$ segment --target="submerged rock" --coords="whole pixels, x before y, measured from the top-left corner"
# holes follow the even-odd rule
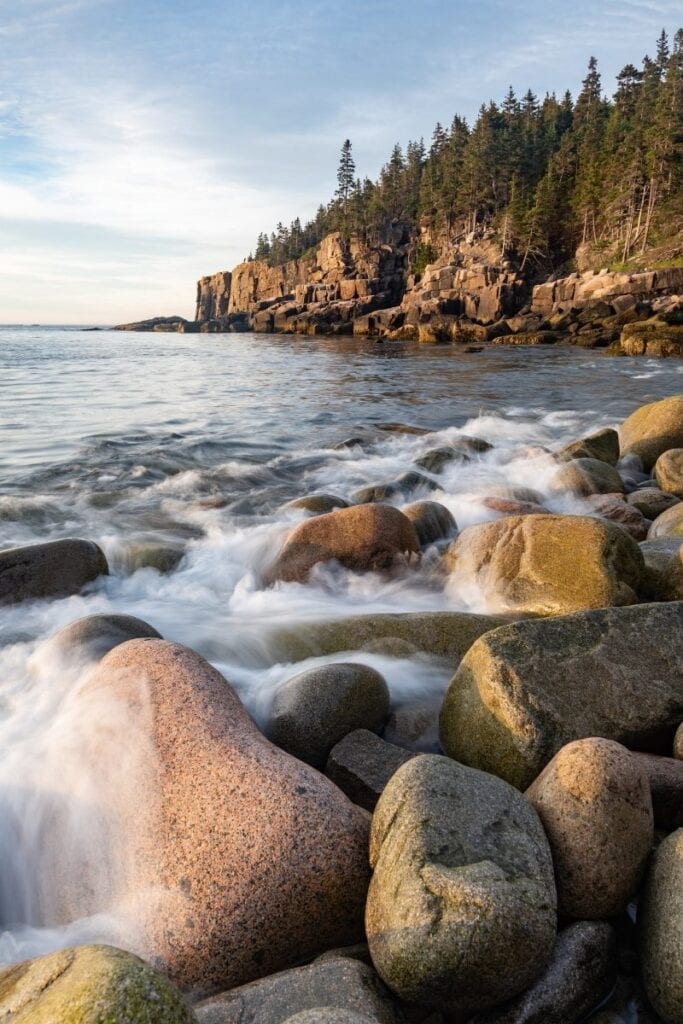
[[[204,993],[235,986],[336,945],[357,941],[362,935],[362,916],[367,884],[366,817],[325,777],[276,748],[258,731],[227,681],[196,653],[180,645],[151,639],[131,641],[113,649],[96,667],[88,685],[122,699],[140,719],[155,752],[146,783],[150,801],[143,815],[138,805],[128,808],[127,832],[134,858],[130,892],[167,892],[169,897],[140,910],[141,926],[146,944],[176,984]],[[70,908],[76,918],[82,907]]]
[[[619,430],[621,450],[622,454],[629,452],[639,456],[646,470],[651,470],[661,454],[670,449],[683,447],[683,394],[652,403],[638,408],[624,421]]]
[[[195,1009],[198,1024],[280,1024],[293,1019],[319,1024],[329,1018],[319,1015],[328,1012],[331,1021],[337,1022],[336,1014],[343,1012],[365,1021],[372,1021],[378,1024],[395,1024],[397,1017],[392,998],[371,966],[352,958],[337,956],[318,960],[308,965],[279,973],[231,990],[203,1001]]]
[[[665,451],[657,460],[654,470],[654,475],[661,490],[678,498],[683,498],[683,448],[676,448]]]
[[[401,511],[412,522],[421,545],[425,546],[450,537],[457,531],[457,524],[451,513],[444,505],[434,501],[419,501],[403,507]]]
[[[133,954],[106,945],[88,945],[67,949],[0,969],[0,1019],[17,1024],[102,1024],[106,1022],[133,1022],[137,1024],[192,1024],[194,1017],[182,996],[166,978]]]
[[[527,788],[561,747],[574,740],[599,735],[642,750],[668,752],[676,727],[683,717],[683,602],[584,612],[555,618],[522,621],[499,628],[480,638],[466,654],[447,691],[441,711],[440,729],[442,748],[454,759],[500,776],[520,788]]]
[[[288,502],[282,507],[285,509],[301,509],[316,515],[326,514],[336,509],[344,508],[348,507],[348,502],[344,499],[334,495],[325,493],[318,493],[299,497]]]
[[[683,829],[679,829],[663,841],[652,858],[638,913],[641,941],[642,975],[647,994],[657,1013],[669,1024],[680,1024],[683,1019]]]
[[[68,659],[91,661],[97,661],[115,647],[130,640],[140,638],[162,638],[155,628],[142,620],[133,616],[104,613],[87,616],[77,620],[61,628],[48,639],[45,646],[46,652]]]
[[[389,782],[378,803],[372,822],[370,856],[374,870],[367,901],[366,929],[372,961],[384,981],[403,999],[465,1015],[490,1007],[523,991],[540,975],[550,958],[555,938],[555,890],[550,852],[539,818],[524,797],[502,781],[437,755],[419,755],[402,766]]]
[[[414,491],[428,491],[437,489],[437,484],[424,474],[414,471],[410,471],[396,480],[369,486],[358,489],[352,495],[353,500],[358,503],[377,503],[386,501],[400,494],[408,494]]]
[[[551,846],[560,914],[576,919],[598,919],[611,917],[623,911],[638,887],[653,840],[653,811],[648,778],[643,766],[621,744],[595,737],[569,743],[557,753],[525,794],[538,812]]]
[[[561,1024],[581,1024],[611,991],[615,981],[617,964],[615,935],[612,927],[605,922],[583,921],[569,925],[558,936],[549,965],[541,977],[516,999],[488,1012],[476,1015],[468,1024]]]
[[[616,430],[609,428],[604,428],[586,437],[571,443],[562,448],[559,453],[560,457],[567,460],[582,459],[598,460],[614,466],[618,463],[620,452],[619,435]]]
[[[301,523],[289,534],[279,555],[265,575],[266,583],[272,584],[278,581],[289,582],[304,582],[315,565],[322,562],[335,560],[348,569],[359,571],[388,569],[399,560],[419,553],[419,541],[413,525],[398,509],[380,504],[363,504],[314,517]]]
[[[445,566],[450,569],[453,587],[477,587],[488,604],[499,610],[506,609],[543,614],[558,614],[582,609],[632,604],[637,601],[637,589],[644,573],[643,557],[635,541],[616,525],[590,517],[547,515],[510,516],[508,518],[467,528],[449,547],[445,557]]]
[[[275,694],[267,734],[274,743],[294,756],[318,768],[323,768],[331,749],[347,734],[357,729],[380,731],[389,713],[390,697],[386,682],[378,672],[368,666],[355,663],[335,663],[307,670],[285,682]]]
[[[86,584],[108,573],[107,559],[98,545],[91,541],[72,539],[66,539],[0,551],[0,603],[14,603],[29,599],[62,597],[78,593]]]

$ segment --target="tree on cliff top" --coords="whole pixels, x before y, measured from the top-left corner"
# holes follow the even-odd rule
[[[352,153],[352,145],[350,140],[346,139],[343,144],[337,174],[338,187],[335,193],[335,198],[339,203],[343,227],[347,228],[350,201],[354,191],[356,179],[355,175],[356,171]]]

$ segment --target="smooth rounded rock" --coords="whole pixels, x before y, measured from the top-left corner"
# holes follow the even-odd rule
[[[570,924],[558,936],[548,968],[534,984],[514,1000],[487,1013],[477,1015],[467,1024],[580,1024],[610,994],[616,979],[617,961],[614,929],[606,922],[584,921]]]
[[[233,987],[334,946],[355,942],[362,937],[362,916],[368,877],[366,817],[327,778],[273,746],[257,729],[228,682],[198,654],[180,645],[151,639],[130,641],[111,650],[94,669],[88,684],[93,695],[102,692],[127,704],[148,736],[154,755],[141,785],[146,797],[145,807],[129,806],[124,823],[132,860],[128,885],[129,893],[160,893],[160,903],[140,906],[139,919],[145,945],[175,982],[200,994]],[[89,911],[86,885],[65,910],[74,918]],[[103,746],[105,732],[96,756],[115,756]]]
[[[490,1007],[523,991],[542,973],[552,953],[556,930],[556,903],[550,851],[539,818],[524,797],[502,781],[437,755],[418,755],[393,774],[379,801],[372,821],[370,857],[374,870],[366,908],[366,931],[373,964],[387,985],[404,1000],[443,1009],[460,1016]]]
[[[547,515],[529,515],[509,517],[465,529],[449,547],[444,558],[445,567],[450,571],[452,590],[475,588],[493,611],[512,610],[552,615],[592,608],[633,604],[638,600],[637,589],[644,573],[644,560],[636,542],[618,526],[592,517]]]
[[[396,480],[386,482],[361,488],[355,491],[352,495],[353,500],[359,504],[384,502],[402,494],[407,495],[418,490],[424,492],[436,489],[437,485],[428,477],[416,471],[409,471]]]
[[[650,523],[636,507],[627,503],[621,494],[602,494],[591,496],[585,499],[588,506],[600,517],[618,525],[637,541],[644,541],[647,537]]]
[[[661,490],[678,498],[683,499],[683,448],[669,449],[660,455],[654,467],[654,475]]]
[[[679,537],[683,538],[683,502],[680,502],[659,514],[650,527],[648,533],[648,539],[657,539],[665,537]]]
[[[557,887],[558,909],[561,914],[578,920],[608,918],[621,912],[637,890],[653,840],[653,811],[648,778],[643,766],[619,743],[596,737],[570,742],[558,752],[525,794],[538,812],[551,846]]]
[[[43,647],[42,651],[68,659],[87,661],[97,661],[115,647],[130,640],[140,638],[162,638],[153,626],[133,616],[103,613],[84,617],[66,625],[51,636]]]
[[[285,509],[301,509],[309,512],[315,515],[326,514],[336,509],[344,508],[348,507],[348,502],[344,499],[334,495],[325,493],[318,493],[299,497],[288,502],[282,507]]]
[[[450,537],[457,531],[457,524],[451,513],[444,505],[434,501],[419,501],[403,507],[401,511],[412,523],[415,528],[420,544],[425,546]]]
[[[471,456],[467,451],[449,446],[444,446],[427,451],[415,460],[415,465],[432,473],[436,474],[441,473],[446,466],[453,462],[459,462],[463,463],[469,461]]]
[[[88,945],[63,950],[4,968],[0,972],[0,1019],[15,1024],[104,1024],[108,1022],[130,1022],[136,1024],[192,1024],[194,1018],[183,997],[164,976],[133,954],[106,945]]]
[[[646,470],[650,470],[661,454],[669,449],[683,447],[683,394],[680,394],[638,408],[624,421],[619,429],[621,453],[632,452],[639,456]]]
[[[647,487],[634,491],[626,496],[626,500],[628,504],[633,506],[639,510],[645,518],[652,521],[668,509],[679,503],[679,499],[673,495],[668,494],[656,487]]]
[[[501,777],[526,790],[560,748],[574,740],[599,735],[642,751],[669,753],[675,729],[683,718],[683,603],[675,602],[583,612],[559,617],[520,621],[485,634],[467,651],[445,695],[440,718],[441,744],[448,756]]]
[[[638,912],[641,941],[642,976],[647,994],[654,1008],[667,1024],[680,1024],[683,1020],[683,829],[678,829],[662,842],[652,858]]]
[[[288,680],[277,691],[273,703],[267,733],[272,742],[296,757],[318,768],[323,768],[332,748],[349,733],[357,729],[380,731],[390,710],[390,697],[387,685],[380,673],[365,665],[354,663],[335,663],[307,670]]]
[[[0,603],[15,603],[29,599],[62,597],[78,593],[88,583],[108,573],[107,561],[100,547],[90,540],[66,539],[0,551]]]
[[[389,569],[399,561],[418,556],[420,545],[414,526],[397,508],[379,504],[364,504],[313,517],[301,523],[289,534],[279,555],[265,575],[267,584],[278,582],[305,582],[315,564],[335,560],[348,569],[361,571]]]
[[[679,760],[683,760],[683,721],[677,729],[674,737],[673,750],[673,757]]]
[[[603,428],[603,429],[565,446],[559,453],[560,458],[569,460],[585,458],[602,461],[613,466],[618,462],[620,451],[618,432],[611,428]]]
[[[631,756],[641,765],[648,779],[652,800],[655,828],[667,832],[683,827],[683,762],[674,757],[667,757],[658,755],[635,752]]]
[[[581,496],[624,492],[624,483],[618,471],[607,463],[596,459],[586,458],[574,458],[561,467],[553,477],[550,484],[552,490],[559,491],[570,491]]]

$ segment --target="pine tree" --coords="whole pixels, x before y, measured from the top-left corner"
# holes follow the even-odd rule
[[[346,139],[343,144],[337,174],[337,187],[335,198],[339,205],[341,216],[341,225],[343,232],[348,233],[348,225],[349,205],[355,184],[355,165],[352,154],[352,145],[350,140]]]

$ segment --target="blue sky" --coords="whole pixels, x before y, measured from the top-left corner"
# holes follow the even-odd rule
[[[163,314],[193,315],[196,277],[232,266],[249,252],[259,231],[310,213],[333,192],[339,147],[350,136],[359,174],[374,177],[396,141],[429,136],[436,120],[448,123],[456,111],[471,118],[482,101],[501,98],[511,83],[517,92],[578,90],[590,54],[598,56],[606,90],[611,93],[615,71],[651,52],[662,26],[673,32],[681,20],[680,0],[575,0],[571,5],[537,0],[409,0],[302,0],[298,2],[248,0],[0,0],[0,322],[105,323]]]

